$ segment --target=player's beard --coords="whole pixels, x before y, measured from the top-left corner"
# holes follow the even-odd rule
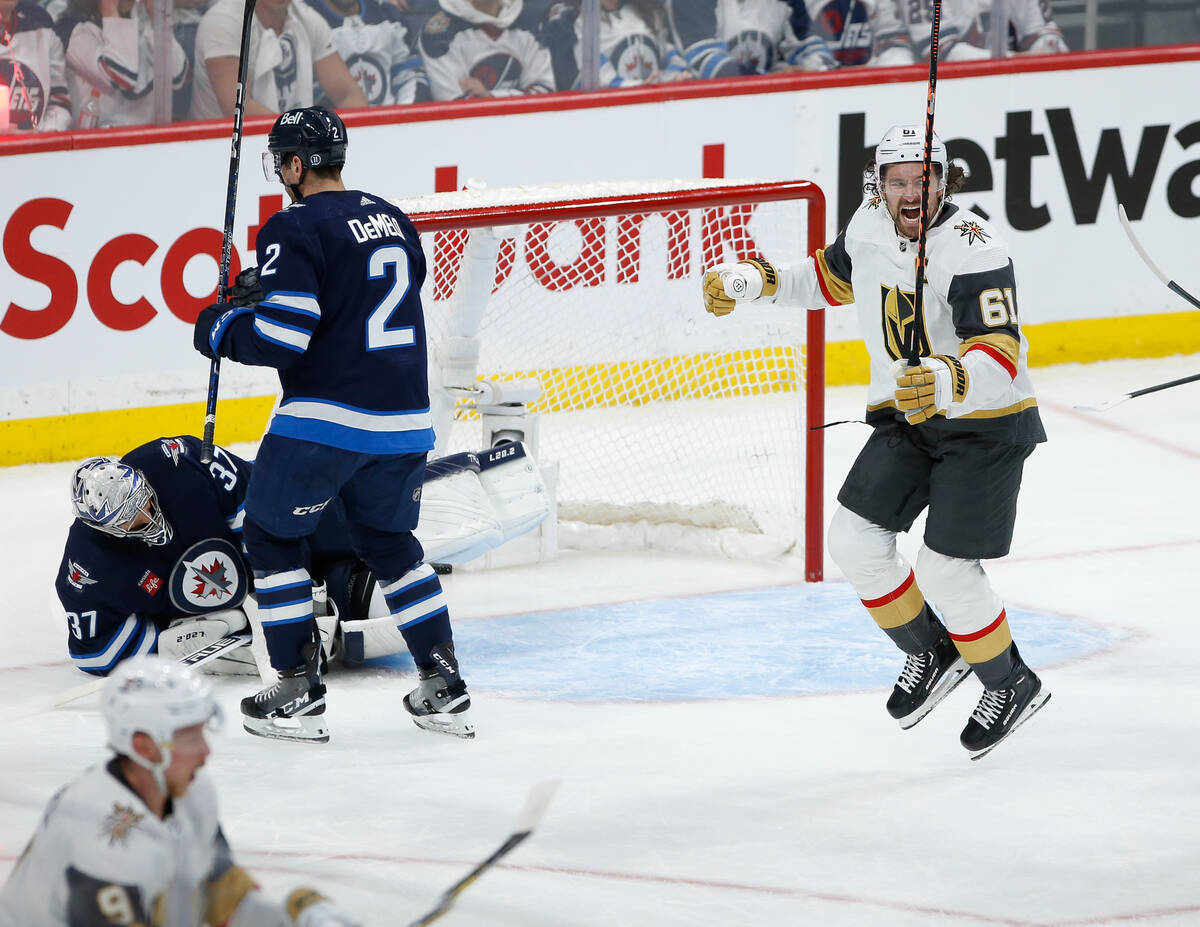
[[[887,209],[893,220],[898,233],[901,237],[911,240],[917,239],[920,228],[920,195],[913,197],[899,197],[894,202],[889,198],[887,202]],[[928,214],[931,221],[937,214],[942,201],[943,191],[929,194]]]

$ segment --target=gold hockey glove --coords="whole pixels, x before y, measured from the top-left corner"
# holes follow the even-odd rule
[[[757,259],[742,262],[718,265],[705,274],[703,282],[705,309],[716,316],[723,316],[733,311],[736,301],[749,301],[764,297],[773,297],[778,289],[778,275],[776,270],[768,261]]]
[[[936,415],[945,413],[951,401],[964,402],[969,383],[967,371],[958,359],[944,356],[921,358],[921,365],[911,368],[904,359],[893,362],[891,373],[896,382],[895,398],[896,408],[903,413],[910,424],[920,424]]]

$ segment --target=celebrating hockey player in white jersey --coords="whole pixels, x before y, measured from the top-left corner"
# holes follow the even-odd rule
[[[209,682],[195,671],[153,654],[127,660],[106,683],[100,701],[109,745],[115,754],[108,762],[92,767],[53,796],[35,833],[0,892],[0,927],[73,927],[167,925],[174,927],[353,927],[359,923],[311,888],[298,888],[281,904],[264,896],[248,872],[236,864],[219,822],[215,787],[202,769],[211,751],[204,732],[220,718]]]
[[[988,752],[1050,698],[1039,677],[1025,664],[1013,640],[1003,605],[979,561],[1004,556],[1010,548],[1024,461],[1045,436],[1027,369],[1027,344],[1019,326],[1016,276],[1007,247],[984,219],[947,201],[962,180],[962,169],[949,167],[944,145],[935,138],[932,153],[927,262],[920,317],[915,308],[917,240],[919,234],[924,126],[897,126],[889,129],[877,147],[866,199],[834,242],[799,265],[774,267],[762,257],[715,267],[704,276],[706,309],[718,316],[733,311],[736,301],[762,301],[809,308],[855,304],[871,361],[867,419],[874,431],[846,477],[829,530],[828,548],[877,624],[907,656],[886,708],[904,729],[917,723],[972,671],[985,689],[959,740],[975,759]],[[924,539],[914,570],[897,551],[896,540],[928,508]],[[908,366],[910,339],[915,339],[920,366]]]

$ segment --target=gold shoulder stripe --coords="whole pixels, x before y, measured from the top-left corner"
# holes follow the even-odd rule
[[[829,268],[825,258],[825,249],[817,249],[815,253],[815,260],[816,270],[823,290],[840,305],[846,305],[854,302],[854,296],[851,284],[838,276]]]
[[[1017,339],[1005,333],[996,332],[975,336],[964,340],[959,347],[959,357],[963,356],[970,347],[976,344],[985,344],[995,349],[1005,356],[1014,367],[1018,365],[1020,347]]]

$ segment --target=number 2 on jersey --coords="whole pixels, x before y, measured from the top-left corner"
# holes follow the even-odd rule
[[[386,327],[393,314],[408,294],[411,284],[408,254],[402,246],[390,245],[376,249],[370,256],[368,262],[368,279],[375,280],[391,276],[392,284],[388,292],[368,317],[366,329],[367,350],[377,350],[415,345],[414,326],[405,326],[393,329]]]

